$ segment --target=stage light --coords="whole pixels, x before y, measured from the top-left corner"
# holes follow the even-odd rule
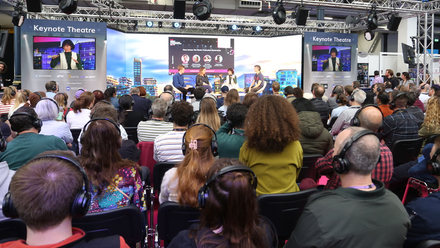
[[[286,20],[286,12],[283,6],[282,0],[278,0],[276,4],[276,6],[273,11],[272,14],[274,21],[277,24],[283,24]]]
[[[14,7],[14,11],[12,13],[12,22],[14,25],[15,26],[21,27],[26,18],[26,14],[23,10],[22,7],[22,3],[18,2],[17,1],[17,5]]]
[[[260,26],[256,26],[252,28],[254,29],[253,30],[256,32],[261,32],[263,30]]]
[[[229,29],[233,31],[234,31],[238,30],[238,26],[235,24],[231,25],[229,25],[228,28]]]
[[[197,1],[193,6],[193,14],[195,15],[197,19],[202,20],[206,20],[210,17],[212,9],[212,6],[209,0],[204,0],[200,1]]]
[[[158,27],[161,28],[162,28],[162,24],[163,24],[160,20],[158,23]]]
[[[178,22],[173,22],[173,27],[178,29],[179,27],[180,29],[181,24]]]
[[[78,0],[59,0],[59,7],[62,12],[66,14],[71,14],[76,11],[77,7]]]
[[[368,41],[369,41],[373,40],[375,35],[374,30],[366,30],[364,33],[364,38]]]
[[[186,25],[187,24],[183,22],[183,24],[182,22],[180,28],[183,29],[184,29]]]
[[[373,4],[369,12],[369,14],[367,18],[368,29],[371,30],[373,30],[377,28],[378,26],[378,20],[376,10],[376,4]]]
[[[147,21],[146,24],[147,27],[153,27],[153,22],[151,21]]]

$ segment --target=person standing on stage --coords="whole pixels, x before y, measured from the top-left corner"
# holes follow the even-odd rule
[[[323,61],[323,70],[326,71],[342,71],[343,69],[340,59],[341,58],[336,57],[338,53],[337,49],[333,47],[330,51],[331,58],[328,59]]]
[[[180,65],[176,68],[178,69],[178,73],[174,74],[173,79],[173,84],[178,90],[182,92],[183,98],[183,100],[187,101],[186,100],[186,95],[190,86],[185,86],[183,74],[185,71],[185,67],[182,65]]]
[[[68,70],[75,69],[82,70],[83,68],[81,62],[80,55],[72,51],[73,50],[75,49],[75,46],[71,40],[67,39],[63,41],[62,46],[64,52],[60,53],[59,55],[53,56],[50,65],[51,68],[56,69],[70,69]]]
[[[263,74],[261,72],[261,66],[259,65],[255,65],[254,67],[254,71],[257,73],[254,76],[253,82],[251,83],[250,87],[246,88],[245,89],[246,93],[250,91],[251,92],[256,92],[260,90],[263,86],[264,78]]]

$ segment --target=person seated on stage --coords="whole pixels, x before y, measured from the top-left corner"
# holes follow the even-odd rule
[[[184,156],[181,151],[182,143],[182,138],[189,125],[192,123],[192,117],[194,112],[192,106],[188,102],[184,101],[179,101],[174,103],[170,113],[173,121],[173,130],[167,133],[157,136],[154,142],[154,160],[158,162],[179,162],[183,160]]]
[[[272,87],[272,91],[273,95],[276,95],[281,96],[279,90],[280,92],[280,84],[277,82],[273,82]]]
[[[212,91],[212,87],[206,74],[206,68],[202,66],[202,67],[199,68],[199,72],[196,77],[196,82],[195,87],[203,87],[207,93],[211,93]]]
[[[129,95],[133,98],[134,104],[132,108],[134,112],[137,112],[141,114],[147,119],[149,119],[149,115],[148,113],[151,107],[152,102],[150,100],[140,96],[140,89],[136,87],[130,88]]]
[[[350,126],[350,124],[351,120],[357,111],[361,108],[361,104],[365,101],[366,97],[366,95],[365,91],[358,89],[353,91],[352,95],[348,98],[350,106],[350,107],[345,110],[341,113],[332,127],[331,131],[330,132],[333,136],[335,140],[336,137],[341,131]]]
[[[87,176],[79,163],[72,153],[67,151],[52,151],[43,153],[22,166],[14,175],[11,182],[10,193],[5,201],[8,207],[6,213],[15,217],[17,215],[26,223],[27,235],[26,240],[17,240],[0,244],[0,248],[17,247],[128,247],[123,238],[117,235],[85,241],[85,232],[77,228],[72,227],[72,218],[84,216],[90,204],[90,196],[89,189],[85,188],[88,184]],[[77,201],[77,197],[84,200]]]
[[[316,110],[320,115],[321,120],[326,121],[329,119],[330,109],[328,105],[322,98],[324,94],[324,87],[319,85],[314,87],[312,92],[313,96],[314,97],[310,100],[313,105],[314,105]]]
[[[286,98],[290,103],[294,100],[296,99],[296,98],[294,94],[294,88],[291,86],[286,86],[288,87],[284,88],[284,94]]]
[[[195,111],[199,111],[200,107],[200,103],[203,98],[205,94],[205,89],[202,87],[196,87],[196,90],[195,88],[194,93],[195,101],[192,103],[190,104],[193,106],[193,110]]]
[[[267,95],[258,99],[256,103],[250,108],[245,121],[245,133],[248,139],[241,148],[239,158],[241,162],[252,169],[259,178],[256,191],[258,195],[263,194],[288,193],[300,191],[296,181],[302,166],[303,158],[303,151],[299,139],[301,131],[298,126],[299,120],[294,107],[287,101],[280,97],[271,95]]]
[[[314,104],[310,101],[304,98],[296,99],[291,102],[295,109],[298,114],[299,122],[299,127],[301,131],[299,140],[301,144],[303,150],[303,154],[319,154],[324,155],[333,148],[333,140],[327,129],[325,129],[321,120],[320,114],[316,110]]]
[[[258,204],[255,192],[255,180],[257,180],[250,169],[244,166],[237,159],[218,159],[209,170],[207,174],[208,181],[205,185],[207,196],[205,197],[200,219],[200,225],[194,226],[187,230],[181,231],[172,241],[168,247],[171,248],[210,247],[273,247],[273,242],[275,234],[268,223],[258,215]],[[247,199],[244,205],[243,199]]]
[[[160,135],[170,132],[173,128],[173,123],[164,121],[164,118],[167,112],[168,107],[167,103],[164,99],[158,98],[153,102],[151,109],[152,111],[152,119],[147,121],[140,121],[137,127],[138,138],[139,142],[146,142],[144,141],[152,142]]]
[[[393,112],[394,111],[389,108],[389,94],[384,92],[379,92],[377,96],[376,102],[377,102],[379,108],[384,116],[385,117],[386,117],[392,114]]]
[[[146,118],[139,112],[137,112],[133,110],[134,101],[132,97],[129,95],[124,95],[119,98],[119,122],[122,126],[127,127],[137,127],[140,121],[144,120]]]
[[[58,92],[59,88],[57,83],[55,82],[57,81],[50,81],[45,84],[46,92],[46,97],[50,98],[54,99],[53,98]]]
[[[238,76],[234,75],[234,70],[231,68],[229,68],[228,71],[228,76],[227,74],[224,78],[221,73],[219,76],[220,77],[220,81],[222,84],[221,88],[225,86],[229,88],[227,89],[237,89],[237,91],[239,87],[237,81],[237,77]]]
[[[111,88],[107,88],[104,92],[104,99],[107,101],[111,102],[113,106],[117,109],[119,108],[119,104],[118,99],[116,96],[116,89],[113,87],[109,87]]]
[[[11,170],[16,170],[21,166],[39,154],[45,151],[58,150],[68,150],[66,143],[61,139],[52,135],[45,135],[39,134],[41,127],[41,121],[35,111],[29,107],[21,107],[13,114],[9,120],[12,130],[18,133],[17,137],[8,143],[6,150],[0,154],[0,162],[5,161],[7,162]]]
[[[95,98],[94,94],[91,92],[82,92],[78,99],[73,102],[73,111],[69,111],[66,116],[66,121],[69,126],[70,129],[81,129],[90,119],[91,108],[94,106]]]
[[[219,111],[223,111],[223,117],[226,117],[228,107],[234,103],[239,103],[240,101],[240,99],[238,91],[235,89],[231,89],[226,95],[223,106],[222,106],[217,110]]]
[[[264,85],[264,77],[262,73],[261,72],[261,66],[259,65],[255,65],[254,68],[255,74],[252,82],[250,86],[251,87],[246,87],[245,90],[246,93],[251,92],[258,92]]]
[[[372,178],[386,183],[390,182],[393,175],[393,156],[390,150],[383,141],[380,144],[380,161],[372,172]],[[383,120],[383,116],[378,108],[370,105],[359,109],[356,114],[358,121],[359,122],[353,121],[352,125],[360,125],[360,127],[376,132],[379,130]],[[321,175],[327,176],[329,179],[323,189],[335,189],[341,186],[340,178],[337,173],[335,173],[332,167],[332,160],[334,156],[334,150],[332,149],[323,157],[318,159],[315,166],[318,173]]]
[[[371,174],[380,157],[380,143],[374,132],[357,127],[350,127],[341,132],[338,136],[335,143],[335,156],[332,163],[334,169],[339,175],[342,186],[337,189],[313,194],[309,197],[308,202],[298,221],[294,231],[284,247],[288,248],[301,247],[332,247],[336,248],[349,247],[402,247],[407,232],[410,227],[410,221],[403,205],[396,195],[386,189],[383,182],[371,178]]]
[[[250,92],[251,93],[247,93],[244,98],[242,102],[244,106],[246,106],[249,110],[253,104],[258,100],[258,95],[256,93]]]
[[[176,166],[166,172],[163,178],[159,200],[160,204],[166,201],[173,201],[185,206],[197,207],[198,205],[197,195],[200,188],[206,181],[206,174],[214,161],[214,151],[215,147],[212,147],[214,135],[214,131],[208,126],[204,124],[194,124],[188,128],[188,129],[180,139],[180,154],[185,154],[182,162],[176,164]],[[192,107],[188,103],[186,106]],[[184,143],[182,147],[182,138]],[[178,152],[177,148],[175,152]]]
[[[218,109],[222,106],[224,105],[224,100],[226,96],[229,91],[229,87],[227,86],[222,86],[221,89],[221,97],[219,98],[217,98],[217,109]]]
[[[226,116],[228,121],[216,132],[217,136],[217,140],[219,149],[218,153],[220,158],[234,158],[238,159],[239,157],[240,148],[241,148],[246,139],[244,135],[244,123],[248,110],[243,104],[239,103],[233,103],[228,107],[228,111]]]
[[[69,69],[67,70],[76,69],[81,70],[83,69],[81,61],[81,59],[78,53],[71,51],[75,49],[75,45],[73,43],[70,39],[65,39],[62,44],[62,47],[64,51],[58,54],[59,55],[52,56],[50,64],[50,67],[54,69]]]
[[[183,101],[186,101],[186,96],[191,86],[187,85],[185,87],[185,84],[183,74],[185,71],[185,67],[182,65],[180,65],[176,68],[178,69],[178,73],[174,74],[172,79],[173,85],[176,88],[180,91],[182,92]]]
[[[80,161],[86,172],[90,180],[90,186],[92,197],[92,202],[88,211],[89,213],[100,212],[130,205],[134,205],[142,211],[146,211],[146,206],[144,198],[139,165],[129,159],[123,159],[118,151],[122,147],[122,142],[119,127],[114,121],[108,118],[106,119],[98,118],[100,119],[92,119],[86,124],[84,133],[82,134],[81,141],[82,146],[81,151]],[[112,105],[107,108],[113,108]]]

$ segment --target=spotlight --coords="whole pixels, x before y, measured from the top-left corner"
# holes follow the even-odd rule
[[[376,10],[376,4],[373,4],[369,12],[369,14],[367,18],[368,29],[371,30],[373,30],[377,28],[378,26],[378,22]]]
[[[212,6],[209,0],[203,0],[201,1],[196,1],[196,2],[193,6],[193,13],[196,17],[197,19],[202,20],[206,20],[210,17],[212,9]]]
[[[238,28],[238,26],[234,24],[227,27],[229,28],[229,29],[233,31],[236,31]]]
[[[160,20],[158,23],[158,27],[161,28],[162,28],[162,24],[163,24]]]
[[[182,24],[181,22],[181,27],[179,28],[184,29],[186,25],[187,24],[183,22]]]
[[[78,0],[59,0],[59,7],[62,12],[66,14],[71,14],[76,11],[77,7]]]
[[[153,22],[151,21],[147,21],[146,24],[147,27],[153,27]]]
[[[283,24],[286,20],[286,12],[283,6],[282,0],[278,0],[276,4],[276,6],[273,11],[272,14],[274,21],[277,24]]]
[[[179,28],[181,27],[181,24],[178,22],[173,22],[173,27],[178,29]]]
[[[261,32],[263,30],[262,27],[258,26],[254,26],[256,27],[253,27],[253,30],[256,32]]]
[[[14,11],[12,13],[12,22],[14,25],[15,26],[21,27],[26,18],[26,14],[23,10],[22,7],[22,3],[18,2],[17,1],[17,5],[14,7]]]
[[[367,30],[364,32],[364,36],[367,41],[369,41],[373,40],[375,35],[374,30]]]
[[[134,30],[138,29],[138,22],[136,19],[134,22]]]

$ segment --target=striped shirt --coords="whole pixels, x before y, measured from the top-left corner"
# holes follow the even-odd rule
[[[137,127],[138,138],[139,142],[150,141],[148,142],[153,142],[158,136],[169,132],[172,131],[173,127],[173,123],[169,122],[150,120],[146,121],[140,121]]]
[[[179,131],[172,131],[165,134],[163,134],[157,137],[154,142],[154,160],[158,162],[176,162],[181,161],[185,158],[182,152],[182,138],[185,132]]]
[[[0,103],[0,114],[8,114],[12,106],[14,106],[15,102],[15,97],[13,100],[12,98],[10,104],[6,104],[6,105],[1,102]]]

